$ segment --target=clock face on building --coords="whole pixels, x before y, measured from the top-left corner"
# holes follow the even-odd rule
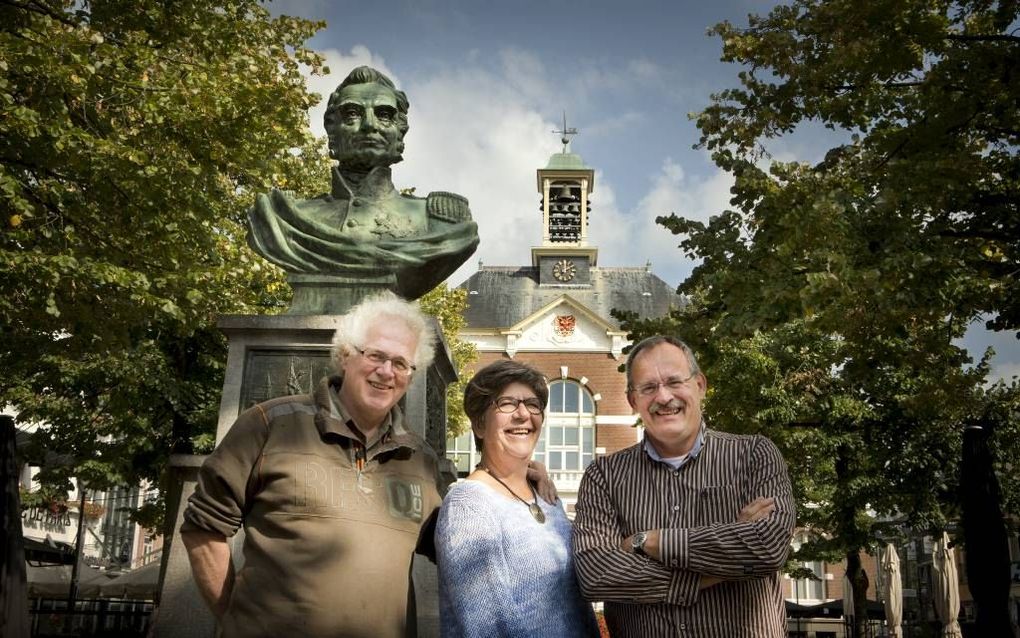
[[[553,265],[552,272],[555,279],[562,282],[569,282],[576,276],[576,267],[572,262],[566,259],[561,259]]]

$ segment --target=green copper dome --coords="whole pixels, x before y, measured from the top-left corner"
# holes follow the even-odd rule
[[[551,156],[548,164],[544,170],[591,170],[590,167],[586,166],[580,156],[574,153],[556,153]]]

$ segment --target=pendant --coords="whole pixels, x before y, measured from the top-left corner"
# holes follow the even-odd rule
[[[544,514],[539,505],[536,500],[536,502],[529,504],[529,510],[534,519],[540,524],[544,524],[546,519]]]

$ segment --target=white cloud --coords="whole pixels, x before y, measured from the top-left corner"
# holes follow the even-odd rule
[[[586,124],[583,131],[586,139],[597,137],[606,137],[619,131],[624,131],[636,128],[644,123],[645,116],[639,112],[635,111],[628,111],[621,114],[612,116]]]
[[[522,265],[530,262],[530,247],[540,243],[540,215],[535,173],[557,149],[556,139],[547,133],[555,126],[544,119],[536,100],[529,100],[519,87],[533,81],[517,66],[513,84],[504,76],[470,66],[412,83],[407,89],[411,101],[410,124],[404,162],[394,167],[394,181],[402,186],[415,186],[420,196],[437,189],[460,193],[470,200],[473,217],[479,226],[480,246],[474,257],[450,278],[457,285],[475,271],[479,259],[490,265]]]
[[[518,94],[517,99],[533,104],[542,104],[548,97],[556,94],[555,88],[548,81],[549,75],[539,57],[533,53],[518,49],[505,49],[498,54],[502,68],[503,81]]]
[[[624,93],[638,89],[669,89],[670,74],[666,69],[646,58],[637,58],[625,62],[621,68],[589,61],[576,75],[566,77],[562,79],[570,93],[579,95],[583,98],[597,93],[612,92]]]
[[[1020,342],[1013,331],[990,331],[985,328],[986,321],[992,317],[983,316],[976,319],[969,327],[964,337],[954,341],[955,345],[965,348],[975,361],[979,360],[989,347],[995,352],[990,361],[990,368],[987,380],[988,385],[1000,381],[1010,382],[1014,376],[1020,376]]]
[[[682,239],[655,223],[655,217],[673,213],[686,218],[706,222],[712,216],[727,208],[733,181],[730,175],[718,170],[706,179],[689,179],[679,164],[668,157],[663,163],[660,171],[653,179],[649,190],[632,211],[619,211],[612,200],[607,207],[603,199],[606,187],[596,179],[597,197],[593,197],[592,241],[600,247],[600,263],[607,265],[642,265],[646,260],[652,262],[652,270],[670,284],[676,285],[688,276],[697,262],[687,258],[678,246]]]
[[[994,383],[1001,380],[1010,383],[1020,376],[1020,361],[1009,361],[1005,362],[993,364],[990,371],[988,381],[990,383]]]

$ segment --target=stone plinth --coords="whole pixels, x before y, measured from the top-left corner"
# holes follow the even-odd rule
[[[174,513],[173,535],[164,541],[161,570],[159,605],[152,626],[152,638],[174,638],[178,636],[192,636],[196,638],[213,638],[216,630],[215,620],[205,603],[194,582],[187,554],[179,533],[183,518],[184,506],[195,489],[198,471],[205,457],[197,455],[172,455],[170,459],[170,491],[167,496],[167,513]]]
[[[293,291],[293,297],[287,313],[293,315],[304,315],[343,314],[369,296],[388,290],[393,290],[396,284],[396,277],[391,273],[382,270],[374,274],[359,273],[351,276],[291,273],[287,274],[287,280]]]
[[[217,445],[243,410],[259,402],[280,396],[310,392],[322,377],[333,372],[330,356],[331,342],[340,317],[336,315],[307,315],[289,314],[270,316],[230,315],[221,317],[218,325],[228,337],[228,354],[216,438]],[[174,516],[174,532],[165,553],[160,603],[154,627],[154,636],[214,636],[214,621],[191,578],[190,567],[179,532],[188,498],[194,490],[198,470],[204,457],[188,456],[171,459],[175,478],[173,493],[168,494],[168,512]],[[445,458],[446,414],[445,389],[457,376],[449,350],[434,319],[435,332],[440,335],[433,364],[422,374],[415,374],[401,404],[409,427],[425,438],[441,458]],[[418,557],[413,565],[420,636],[438,635],[438,604],[434,564]],[[231,540],[235,569],[240,567],[244,533],[242,529]]]

